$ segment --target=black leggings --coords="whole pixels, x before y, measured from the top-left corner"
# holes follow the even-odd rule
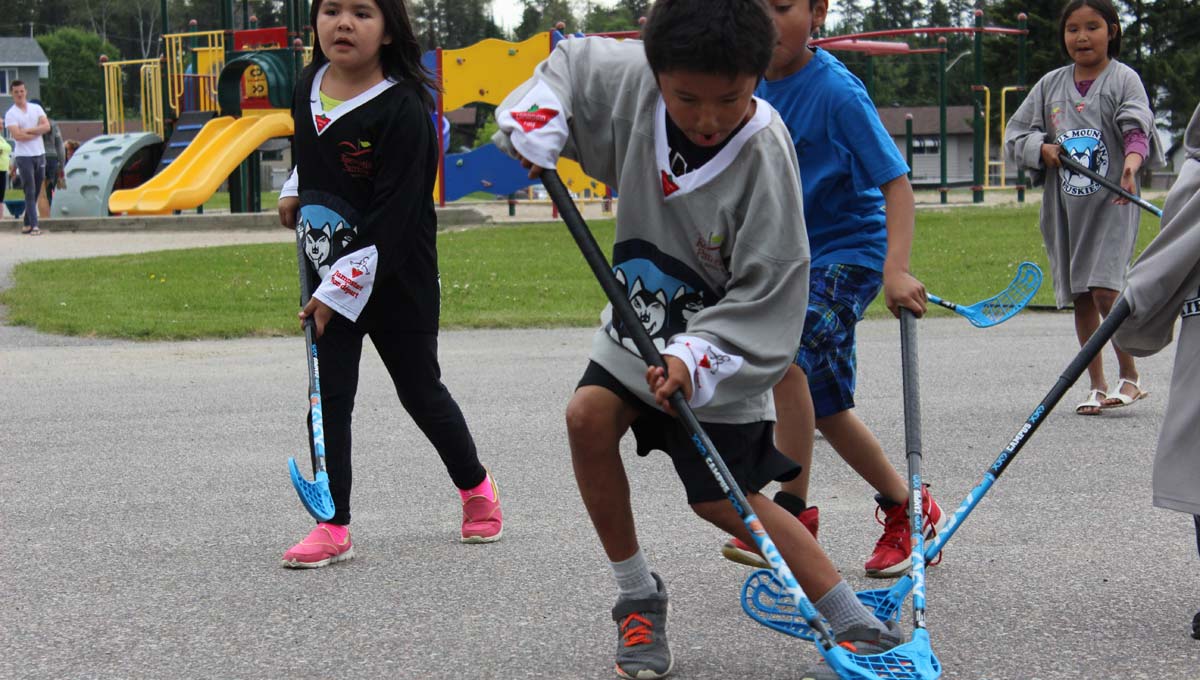
[[[460,408],[442,382],[437,356],[437,334],[407,332],[389,327],[388,322],[379,322],[368,333],[391,377],[401,404],[437,451],[455,487],[468,490],[482,483],[487,473],[478,460],[475,444]],[[350,498],[352,479],[351,452],[351,422],[358,382],[360,361],[364,331],[336,313],[317,342],[327,469],[336,512],[330,523],[346,525],[350,523]],[[311,412],[308,425],[311,436]]]

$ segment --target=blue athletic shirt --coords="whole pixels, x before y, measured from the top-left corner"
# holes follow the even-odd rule
[[[882,124],[862,82],[826,51],[817,48],[811,61],[794,74],[779,80],[762,82],[755,93],[778,110],[791,135],[798,156],[804,207],[813,267],[845,263],[882,271],[887,245],[883,195],[880,186],[908,172],[908,166]]]

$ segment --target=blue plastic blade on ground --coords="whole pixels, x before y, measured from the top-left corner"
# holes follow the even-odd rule
[[[822,650],[825,659],[841,678],[861,680],[935,680],[941,677],[942,667],[931,648],[927,630],[915,629],[911,640],[883,653],[874,655],[863,655],[853,654],[841,647],[835,647],[829,650]]]
[[[961,306],[956,310],[976,327],[985,328],[1002,323],[1021,311],[1029,302],[1039,289],[1042,281],[1042,270],[1033,262],[1022,262],[1013,280],[1008,287],[997,295],[967,307]]]
[[[808,640],[815,640],[815,634],[795,607],[793,599],[770,570],[760,569],[751,573],[745,582],[742,591],[742,605],[746,614],[758,623],[790,636]],[[891,589],[868,590],[857,593],[858,599],[882,621],[899,620],[903,602],[911,587],[903,587],[907,575]]]
[[[310,482],[302,476],[294,458],[289,458],[288,462],[291,481],[305,509],[318,521],[327,521],[333,518],[335,509],[330,490],[328,474],[323,470],[316,473],[314,481]]]

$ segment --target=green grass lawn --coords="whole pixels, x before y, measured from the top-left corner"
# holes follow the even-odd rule
[[[0,293],[0,302],[9,307],[9,323],[30,326],[49,333],[153,340],[288,335],[300,333],[295,319],[298,301],[295,249],[286,243],[216,247],[75,260],[39,261],[18,265],[13,272],[14,286]],[[438,235],[442,277],[442,324],[444,328],[507,328],[594,325],[605,299],[563,224],[494,226]],[[1010,282],[1019,261],[1036,261],[1048,274],[1033,304],[1053,305],[1053,296],[1034,206],[1015,207],[973,207],[919,211],[912,269],[933,294],[967,305],[997,293]],[[590,223],[598,241],[607,249],[614,235],[611,220]],[[1145,218],[1138,251],[1158,232],[1157,219]],[[887,313],[879,299],[867,314],[877,318]]]

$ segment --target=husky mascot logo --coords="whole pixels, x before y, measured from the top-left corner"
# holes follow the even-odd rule
[[[687,324],[694,315],[704,308],[704,293],[660,273],[656,277],[652,272],[646,271],[628,273],[620,267],[615,270],[616,277],[627,290],[630,302],[642,326],[650,336],[656,348],[662,351],[671,337],[686,330]],[[636,346],[631,337],[617,320],[608,329],[610,335],[636,354]],[[669,295],[667,290],[674,287],[674,293]],[[627,280],[631,274],[633,278],[632,284]],[[659,284],[668,285],[667,289],[661,288]]]
[[[1109,168],[1109,152],[1101,137],[1101,131],[1094,129],[1078,129],[1065,132],[1056,139],[1056,143],[1060,144],[1067,155],[1073,160],[1102,176],[1106,176]],[[1060,176],[1062,191],[1071,196],[1085,196],[1093,194],[1101,188],[1099,184],[1083,175],[1063,167]]]
[[[356,230],[347,221],[336,213],[323,206],[317,205],[306,205],[301,208],[300,217],[297,222],[297,229],[303,237],[305,254],[313,269],[322,280],[326,277],[333,262],[337,261],[346,247],[355,238]]]

